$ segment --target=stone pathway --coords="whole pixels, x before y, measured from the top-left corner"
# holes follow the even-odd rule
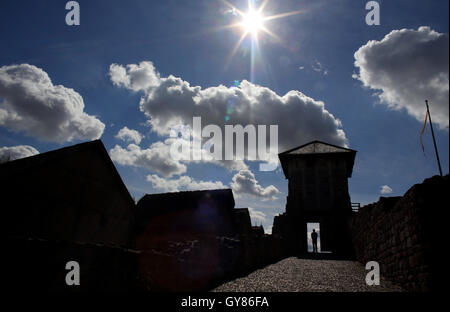
[[[402,291],[400,287],[396,286],[382,278],[379,286],[368,286],[365,282],[365,277],[367,273],[363,265],[358,262],[353,261],[319,260],[300,259],[291,257],[256,271],[245,277],[228,282],[212,290],[218,292],[371,292]]]

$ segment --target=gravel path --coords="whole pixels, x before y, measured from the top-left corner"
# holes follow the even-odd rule
[[[396,291],[402,291],[402,289],[385,280],[381,277],[380,286],[368,286],[365,282],[365,277],[367,272],[362,264],[354,261],[316,260],[300,259],[291,257],[256,271],[245,277],[234,280],[224,284],[212,290],[218,292],[328,292],[352,292],[367,291],[371,292]]]

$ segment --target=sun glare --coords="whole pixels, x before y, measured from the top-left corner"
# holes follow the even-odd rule
[[[254,81],[254,67],[256,63],[257,53],[260,49],[259,40],[259,33],[266,35],[268,35],[276,41],[282,43],[282,40],[273,32],[269,29],[270,24],[265,22],[283,18],[284,18],[302,13],[303,10],[292,11],[273,15],[264,14],[264,10],[269,1],[270,0],[261,0],[262,3],[257,7],[254,6],[256,0],[247,0],[248,5],[246,13],[230,3],[228,0],[222,0],[230,9],[226,11],[227,13],[237,17],[231,24],[224,26],[218,29],[231,28],[238,28],[242,29],[241,36],[234,46],[227,58],[226,68],[246,38],[249,38],[251,43],[251,48],[250,81]]]
[[[224,27],[227,28],[241,27],[243,31],[242,35],[238,43],[239,45],[249,34],[253,39],[257,40],[257,34],[261,31],[279,41],[282,41],[278,36],[269,30],[265,23],[267,21],[283,18],[301,13],[303,10],[292,11],[284,13],[266,16],[263,12],[269,0],[263,0],[261,5],[258,7],[254,7],[255,0],[248,0],[248,7],[246,13],[237,8],[226,0],[221,0],[230,8],[230,12],[234,12],[232,14],[236,15],[241,19],[235,23],[230,24]]]
[[[257,35],[258,31],[262,29],[263,27],[263,18],[260,12],[253,10],[249,10],[249,12],[243,15],[242,25],[244,28],[245,32],[252,34],[253,36]]]

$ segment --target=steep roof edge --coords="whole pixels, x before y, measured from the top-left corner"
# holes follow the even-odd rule
[[[0,164],[0,170],[7,168],[17,168],[24,169],[29,166],[42,162],[46,162],[51,160],[55,158],[59,158],[64,156],[72,152],[77,152],[86,150],[90,148],[98,149],[103,157],[110,168],[115,179],[121,185],[130,201],[134,205],[135,203],[122,179],[108,153],[101,139],[97,139],[92,141],[80,143],[73,145],[50,151],[27,157],[6,162],[7,163]]]
[[[84,150],[93,145],[98,145],[99,143],[103,145],[100,139],[97,140],[80,143],[74,145],[68,146],[38,154],[26,157],[13,160],[0,164],[0,168],[3,167],[10,167],[22,165],[27,164],[32,164],[40,160],[46,160],[49,158],[61,156],[61,153],[72,151]]]
[[[125,195],[129,200],[133,207],[136,204],[128,189],[122,179],[118,171],[108,153],[102,141],[99,138],[98,143],[98,147],[102,150],[103,154],[104,157],[111,168],[113,174],[118,183],[121,185]]]
[[[293,151],[304,147],[312,144],[319,143],[323,144],[337,148],[346,150],[350,152],[354,152],[356,153],[357,151],[352,149],[332,144],[317,140],[315,140],[307,143],[293,148],[278,154],[279,155],[284,155],[289,153]],[[335,152],[338,153],[340,152]]]
[[[214,195],[215,194],[225,196],[229,198],[232,204],[233,210],[235,205],[235,201],[233,192],[231,188],[225,188],[223,189],[211,189],[201,190],[185,191],[171,192],[151,194],[146,194],[142,197],[141,197],[137,203],[137,207],[148,205],[149,202],[156,200],[174,200],[178,197],[182,197],[185,195],[190,196],[188,195],[195,196],[200,196],[208,193]]]
[[[231,188],[225,188],[221,189],[211,189],[199,190],[181,191],[167,192],[161,193],[147,194],[143,195],[139,201],[143,199],[144,198],[154,197],[171,196],[177,196],[185,194],[193,194],[198,193],[198,194],[207,192],[218,193],[225,193],[229,192],[233,198],[234,201],[234,195]]]
[[[146,194],[143,196],[141,197],[150,196],[157,196],[162,195],[160,196],[167,195],[181,194],[188,193],[192,193],[211,192],[219,192],[230,191],[232,192],[231,188],[227,187],[228,188],[218,189],[212,189],[200,190],[184,191],[166,192],[162,193]]]

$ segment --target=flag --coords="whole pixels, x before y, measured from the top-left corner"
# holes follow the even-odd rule
[[[423,136],[424,130],[425,132],[428,116],[428,112],[427,110],[426,115],[424,125],[420,135],[420,140],[423,152],[425,154],[424,150],[424,146],[422,138]]]

